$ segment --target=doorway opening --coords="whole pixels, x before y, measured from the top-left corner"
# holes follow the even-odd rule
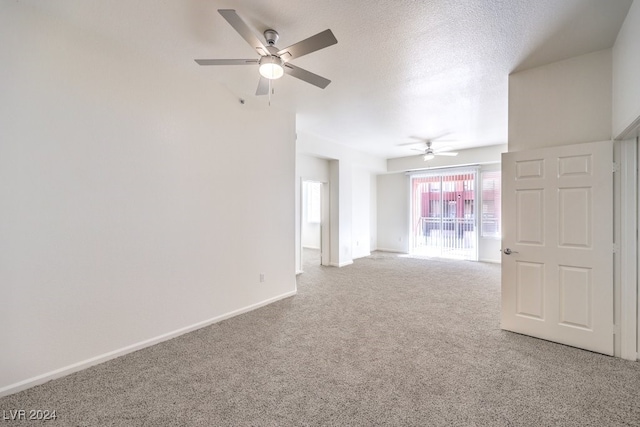
[[[477,168],[456,168],[415,174],[411,175],[411,228],[410,232],[411,242],[410,250],[412,255],[434,256],[459,259],[478,260],[478,233],[476,209],[477,193]]]
[[[327,261],[325,252],[327,239],[325,235],[327,231],[325,225],[327,216],[326,209],[324,183],[315,181],[302,181],[301,214],[301,265],[304,271],[304,266],[326,265]]]

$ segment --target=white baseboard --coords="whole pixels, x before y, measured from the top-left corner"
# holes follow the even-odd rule
[[[16,393],[21,391],[70,374],[127,354],[162,342],[193,331],[250,311],[257,309],[275,302],[295,295],[298,291],[294,290],[228,313],[182,328],[106,353],[37,376],[0,388],[0,397]]]
[[[379,248],[375,250],[381,252],[397,253],[402,254],[406,254],[409,252],[402,251],[395,249],[391,249]]]
[[[501,260],[491,259],[478,259],[478,262],[492,263],[495,264],[501,264]]]
[[[337,267],[342,267],[347,266],[353,264],[353,262],[352,260],[347,262],[341,263],[333,263],[333,262],[329,264],[330,266]]]

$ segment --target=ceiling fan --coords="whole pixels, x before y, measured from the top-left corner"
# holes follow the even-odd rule
[[[412,150],[423,152],[423,160],[426,161],[432,160],[436,156],[447,156],[451,157],[459,155],[457,152],[446,151],[446,149],[439,150],[435,152],[432,147],[432,140],[425,140],[426,145],[426,149],[420,149],[412,148]]]
[[[219,9],[218,11],[223,17],[256,51],[260,55],[260,59],[198,59],[194,61],[200,65],[248,65],[259,64],[260,79],[255,95],[265,95],[271,92],[269,88],[271,81],[282,77],[285,73],[323,89],[332,81],[289,63],[291,60],[327,47],[337,43],[337,40],[330,29],[326,30],[283,49],[279,49],[275,46],[280,36],[274,29],[268,29],[263,33],[266,41],[266,45],[259,40],[248,26],[233,9]]]

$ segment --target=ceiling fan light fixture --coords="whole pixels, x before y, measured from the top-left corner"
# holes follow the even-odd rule
[[[259,72],[263,77],[268,79],[273,80],[281,78],[284,75],[283,60],[276,56],[265,56],[260,59],[259,64]]]
[[[424,161],[428,161],[434,159],[434,154],[430,152],[428,152],[424,154],[423,159]]]

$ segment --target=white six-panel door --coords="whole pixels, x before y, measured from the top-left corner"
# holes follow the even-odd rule
[[[504,329],[609,355],[613,355],[613,204],[612,145],[609,141],[539,149],[520,152],[504,153],[502,159],[503,198],[502,203],[503,235],[502,246],[502,306],[501,325]]]

